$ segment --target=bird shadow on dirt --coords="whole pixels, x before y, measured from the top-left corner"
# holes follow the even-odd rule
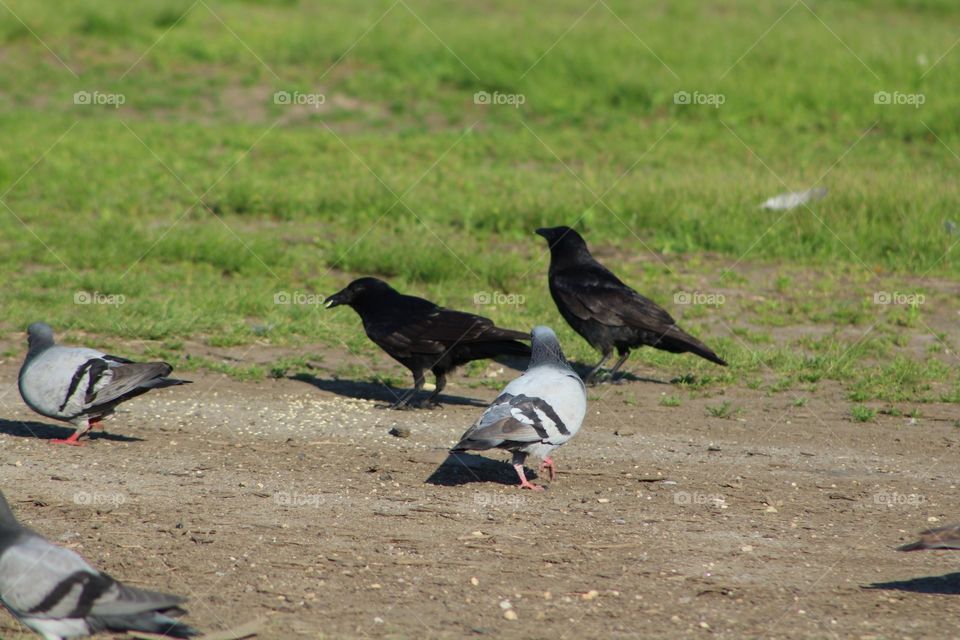
[[[17,437],[43,439],[49,440],[56,439],[65,439],[75,432],[74,428],[29,421],[14,421],[0,419],[0,433]],[[142,438],[106,432],[95,429],[84,436],[82,441],[86,439],[95,440],[101,439],[122,442],[142,442]]]
[[[618,384],[629,382],[639,382],[668,385],[676,383],[676,380],[665,380],[654,378],[639,376],[629,372],[621,370],[617,374],[616,379]],[[595,364],[571,361],[569,364],[579,376],[583,379],[591,372]],[[598,375],[598,384],[610,384],[609,369],[602,369]]]
[[[877,590],[892,590],[927,594],[960,595],[960,573],[956,572],[937,576],[929,576],[900,581],[893,581],[873,584],[863,587],[864,589]]]
[[[321,390],[345,397],[382,402],[388,404],[392,404],[409,392],[411,389],[396,389],[385,384],[352,380],[330,379],[319,378],[308,374],[299,373],[289,377],[289,379],[307,383]],[[445,404],[467,406],[484,407],[488,404],[474,399],[442,393],[438,398],[441,405]],[[414,401],[422,400],[430,394],[422,391]]]
[[[439,486],[457,486],[475,483],[495,483],[505,485],[515,485],[519,483],[518,477],[512,465],[505,461],[495,460],[481,455],[467,454],[450,454],[432,473],[424,482]],[[537,478],[536,471],[528,469],[526,472],[528,479]]]

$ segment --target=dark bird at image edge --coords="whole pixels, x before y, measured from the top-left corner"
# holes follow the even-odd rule
[[[76,552],[53,544],[37,533],[20,524],[11,510],[2,492],[0,492],[0,602],[22,623],[48,640],[60,640],[109,631],[115,632],[136,631],[158,634],[173,638],[188,638],[200,634],[197,630],[174,619],[186,612],[179,607],[186,599],[178,596],[129,587],[91,566]]]

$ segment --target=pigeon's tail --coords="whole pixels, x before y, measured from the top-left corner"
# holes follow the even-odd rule
[[[899,551],[937,550],[960,550],[960,543],[956,542],[951,543],[947,542],[933,541],[922,539],[896,548]]]
[[[920,540],[898,547],[898,551],[911,551],[932,549],[955,550],[960,550],[960,525],[953,525],[924,531],[920,533]]]
[[[92,627],[116,632],[136,631],[160,635],[171,638],[187,639],[202,634],[196,629],[171,617],[185,613],[182,609],[174,608],[160,612],[151,612],[127,615],[99,616],[94,620],[89,620],[93,623]]]
[[[728,364],[712,350],[701,342],[673,325],[653,346],[659,349],[674,353],[692,353],[724,367]]]
[[[115,602],[94,607],[86,619],[93,632],[108,631],[120,632],[135,631],[157,634],[172,638],[188,638],[200,635],[199,631],[175,619],[187,613],[179,606],[185,599],[175,595],[135,588],[115,582],[119,590],[119,597]]]
[[[449,453],[464,453],[470,451],[479,451],[491,449],[496,447],[498,443],[485,440],[472,439],[468,434],[455,445],[449,449]]]
[[[910,551],[924,550],[929,548],[922,540],[907,544],[897,547],[897,550],[905,552]]]
[[[140,386],[152,389],[157,389],[186,384],[191,384],[193,381],[173,378],[159,378]]]

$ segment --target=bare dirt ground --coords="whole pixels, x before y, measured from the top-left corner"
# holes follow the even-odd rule
[[[648,381],[593,389],[585,429],[558,453],[559,479],[543,493],[520,492],[505,454],[494,452],[461,464],[445,452],[479,413],[495,391],[467,388],[461,374],[453,375],[446,405],[434,411],[394,412],[376,408],[388,395],[374,385],[338,383],[282,380],[243,384],[216,374],[190,374],[195,384],[152,393],[128,403],[85,448],[53,447],[44,440],[70,433],[25,409],[15,389],[17,361],[0,364],[0,484],[23,521],[122,580],[190,596],[188,621],[206,631],[225,629],[262,616],[264,638],[600,638],[667,637],[782,638],[918,638],[954,636],[960,625],[958,556],[948,552],[903,554],[893,550],[923,528],[958,520],[955,475],[959,434],[951,405],[925,405],[920,420],[880,415],[875,423],[853,423],[842,391],[825,383],[805,406],[794,406],[791,392],[769,396],[744,388],[725,389],[743,411],[729,419],[707,417],[708,399],[685,399],[681,407],[660,406],[660,396],[675,389]],[[0,613],[0,638],[18,637],[19,625]],[[394,426],[411,429],[406,439],[388,434]]]

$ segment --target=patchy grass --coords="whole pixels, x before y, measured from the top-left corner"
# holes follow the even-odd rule
[[[719,405],[710,405],[706,406],[706,412],[708,416],[718,418],[730,418],[739,412],[739,409],[735,408],[732,402],[728,401],[724,401]]]
[[[677,395],[663,395],[660,400],[660,405],[668,407],[679,407],[682,403],[681,398]]]
[[[855,422],[870,422],[874,421],[877,415],[877,410],[861,404],[851,406],[851,415]]]
[[[954,301],[943,283],[958,276],[956,150],[960,148],[960,60],[946,2],[845,1],[814,6],[729,0],[710,8],[691,0],[656,6],[614,1],[585,8],[574,0],[520,6],[496,0],[480,7],[427,0],[407,3],[193,2],[182,0],[83,3],[10,0],[0,12],[0,45],[7,71],[0,80],[0,267],[5,330],[18,331],[39,317],[70,334],[163,344],[157,351],[182,368],[212,368],[244,379],[309,372],[309,362],[295,359],[255,365],[188,357],[185,339],[213,346],[332,344],[364,359],[379,359],[352,311],[323,311],[321,297],[361,273],[385,277],[398,287],[518,328],[551,323],[573,359],[595,363],[597,355],[562,322],[546,292],[544,247],[531,231],[541,225],[575,224],[609,265],[731,361],[726,370],[694,358],[641,349],[629,364],[681,378],[689,395],[739,383],[771,393],[815,389],[825,380],[846,385],[852,402],[960,401],[954,321],[937,312]],[[762,211],[757,205],[776,193],[817,185],[830,187],[826,199],[788,212]],[[515,294],[522,303],[495,306],[475,304],[481,293]],[[877,92],[925,98],[921,106],[876,103]],[[676,93],[724,98],[720,107],[682,103]],[[502,95],[521,105],[477,103],[476,92]],[[705,304],[682,304],[682,294],[704,294]]]

